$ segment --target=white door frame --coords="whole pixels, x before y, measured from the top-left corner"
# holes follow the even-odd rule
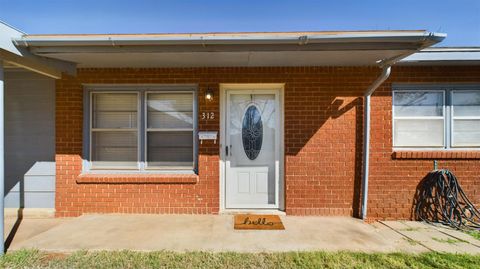
[[[267,90],[272,91],[277,91],[279,95],[279,110],[280,108],[279,118],[280,127],[279,134],[279,163],[278,180],[276,183],[277,188],[276,193],[277,208],[273,208],[276,210],[284,210],[285,206],[285,195],[284,188],[285,184],[284,179],[284,104],[284,83],[265,83],[259,84],[255,83],[233,84],[228,84],[220,83],[220,94],[219,98],[220,104],[220,112],[219,116],[220,122],[220,159],[219,163],[220,173],[220,212],[241,211],[241,209],[226,209],[226,164],[225,147],[226,141],[225,137],[226,125],[226,100],[227,102],[226,93],[228,91],[236,91],[259,90],[259,92]],[[265,208],[265,210],[272,210],[272,208]],[[252,209],[245,209],[245,211],[252,211]]]

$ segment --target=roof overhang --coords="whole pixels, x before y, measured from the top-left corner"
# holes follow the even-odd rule
[[[66,72],[74,75],[76,71],[76,66],[74,63],[62,61],[57,59],[51,59],[35,55],[25,48],[17,46],[13,43],[12,39],[21,38],[26,34],[0,21],[0,59],[6,68],[22,68],[54,78],[61,78],[61,73]]]
[[[132,35],[126,34],[96,35],[25,35],[14,39],[15,46],[27,49],[35,55],[65,61],[77,63],[79,67],[131,67],[135,68],[150,67],[215,67],[238,66],[368,66],[390,64],[422,49],[442,41],[446,35],[424,31],[357,31],[355,32],[299,32],[253,33],[157,34],[140,34]]]
[[[405,65],[463,65],[480,65],[480,47],[436,47],[434,48],[427,48],[403,59],[398,64]]]

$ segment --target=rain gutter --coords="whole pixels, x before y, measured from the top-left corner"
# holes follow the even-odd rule
[[[249,44],[251,45],[272,44],[295,44],[300,45],[330,43],[377,43],[385,42],[392,43],[421,43],[430,40],[435,43],[444,38],[445,34],[422,31],[402,31],[392,32],[375,31],[371,32],[345,32],[331,33],[325,32],[321,33],[317,32],[279,33],[241,33],[219,34],[156,34],[116,35],[112,34],[98,35],[25,35],[12,41],[19,47],[42,46],[118,46],[141,45],[233,45]]]

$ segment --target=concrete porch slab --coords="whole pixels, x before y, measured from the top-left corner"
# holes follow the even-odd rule
[[[302,251],[322,250],[331,251],[345,250],[369,252],[419,252],[428,250],[419,245],[413,245],[400,235],[394,231],[385,227],[380,228],[364,223],[360,220],[346,217],[310,217],[280,216],[286,229],[273,231],[261,231],[233,230],[233,215],[115,215],[86,215],[66,221],[43,232],[22,241],[13,243],[9,250],[17,250],[23,248],[35,248],[46,251],[57,252],[72,252],[78,250],[119,250],[126,249],[142,251],[167,250],[178,251],[210,251],[217,252],[226,251],[249,252]],[[30,220],[24,220],[26,225]],[[25,231],[19,230],[20,234]]]
[[[317,250],[332,251],[391,252],[406,252],[415,253],[433,250],[438,251],[466,253],[480,253],[480,242],[463,233],[422,223],[398,221],[367,224],[357,219],[345,217],[311,217],[281,216],[286,230],[233,230],[233,215],[130,215],[110,214],[108,215],[84,215],[78,218],[64,219],[24,219],[18,228],[16,236],[10,246],[9,251],[25,248],[34,248],[51,252],[71,252],[79,250],[116,250],[157,251],[161,250],[180,251],[203,251],[222,252],[226,251],[253,252],[313,251]]]
[[[382,221],[381,223],[410,239],[433,251],[455,253],[461,253],[480,254],[480,241],[460,231],[454,230],[442,225],[433,225],[422,222],[410,221]]]
[[[7,243],[13,246],[23,241],[28,240],[42,233],[47,231],[56,226],[67,222],[72,219],[64,218],[50,218],[40,217],[36,218],[32,217],[25,217],[20,220],[16,217],[5,217],[5,224],[4,237]]]

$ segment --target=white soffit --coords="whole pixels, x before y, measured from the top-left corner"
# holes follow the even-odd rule
[[[221,67],[236,66],[240,67],[259,66],[355,66],[376,65],[379,60],[387,59],[410,51],[395,51],[352,51],[302,51],[298,52],[294,51],[262,52],[192,52],[170,53],[65,53],[49,54],[48,57],[77,63],[79,68],[96,67],[127,67],[138,68],[161,67]]]

